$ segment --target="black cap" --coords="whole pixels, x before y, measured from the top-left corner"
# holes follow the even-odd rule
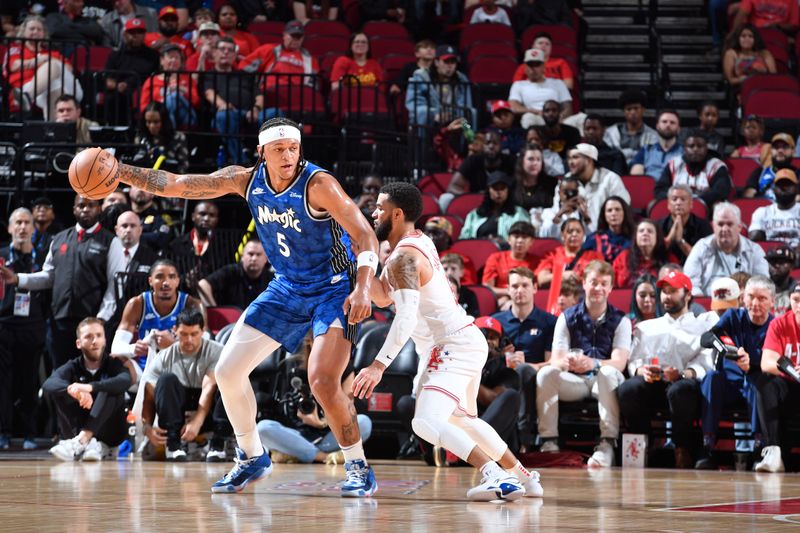
[[[523,221],[516,221],[509,229],[508,234],[511,235],[517,234],[535,238],[537,236],[535,229],[529,222]]]
[[[159,49],[159,54],[162,56],[172,51],[178,51],[183,58],[184,54],[182,49],[177,45],[172,43],[168,43],[164,45]]]
[[[458,53],[454,46],[448,45],[439,45],[436,49],[436,53],[435,58],[445,60],[453,58],[458,59]]]
[[[298,20],[292,20],[286,23],[284,28],[284,32],[291,35],[295,35],[304,34],[305,29],[303,23]]]
[[[785,246],[780,246],[782,247],[772,249],[767,252],[766,257],[767,261],[772,262],[789,262],[794,263],[796,258],[794,251],[790,248]]]
[[[52,208],[54,204],[50,198],[43,196],[39,197],[38,197],[31,203],[31,207],[36,207],[42,205]]]
[[[514,183],[514,179],[502,170],[498,170],[490,173],[487,178],[487,187],[491,187],[496,184],[500,183],[504,183],[507,187],[511,188]]]

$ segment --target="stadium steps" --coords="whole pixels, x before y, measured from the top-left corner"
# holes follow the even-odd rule
[[[616,107],[619,93],[628,88],[639,87],[655,94],[654,88],[650,88],[650,65],[653,59],[647,24],[647,3],[640,11],[640,0],[584,0],[584,13],[589,27],[583,61],[582,83],[584,111],[602,114],[610,122],[622,120],[624,114]],[[661,38],[663,59],[669,71],[672,104],[681,115],[684,127],[697,126],[695,109],[700,102],[711,99],[717,102],[720,107],[719,131],[730,139],[732,118],[728,112],[719,57],[707,54],[712,44],[704,0],[659,0],[656,28]],[[648,109],[646,115],[648,122],[654,122],[655,109]]]

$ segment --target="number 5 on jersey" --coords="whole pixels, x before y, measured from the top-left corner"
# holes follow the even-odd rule
[[[286,241],[285,235],[277,231],[276,235],[280,253],[285,257],[289,257],[291,253],[289,248],[285,241]]]

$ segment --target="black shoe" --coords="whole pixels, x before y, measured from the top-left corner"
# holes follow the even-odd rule
[[[718,470],[719,466],[716,458],[711,451],[706,451],[705,455],[695,463],[695,469],[700,470]]]
[[[422,455],[418,440],[415,435],[411,435],[409,439],[402,444],[398,453],[397,459],[420,459]]]

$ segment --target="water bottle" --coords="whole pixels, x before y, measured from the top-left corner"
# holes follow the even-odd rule
[[[463,134],[465,139],[468,143],[472,143],[475,137],[475,133],[468,121],[464,120],[462,124]]]
[[[128,410],[126,418],[127,428],[127,438],[119,447],[117,458],[119,460],[133,460],[135,448],[136,428],[136,420],[135,415],[132,411]]]

